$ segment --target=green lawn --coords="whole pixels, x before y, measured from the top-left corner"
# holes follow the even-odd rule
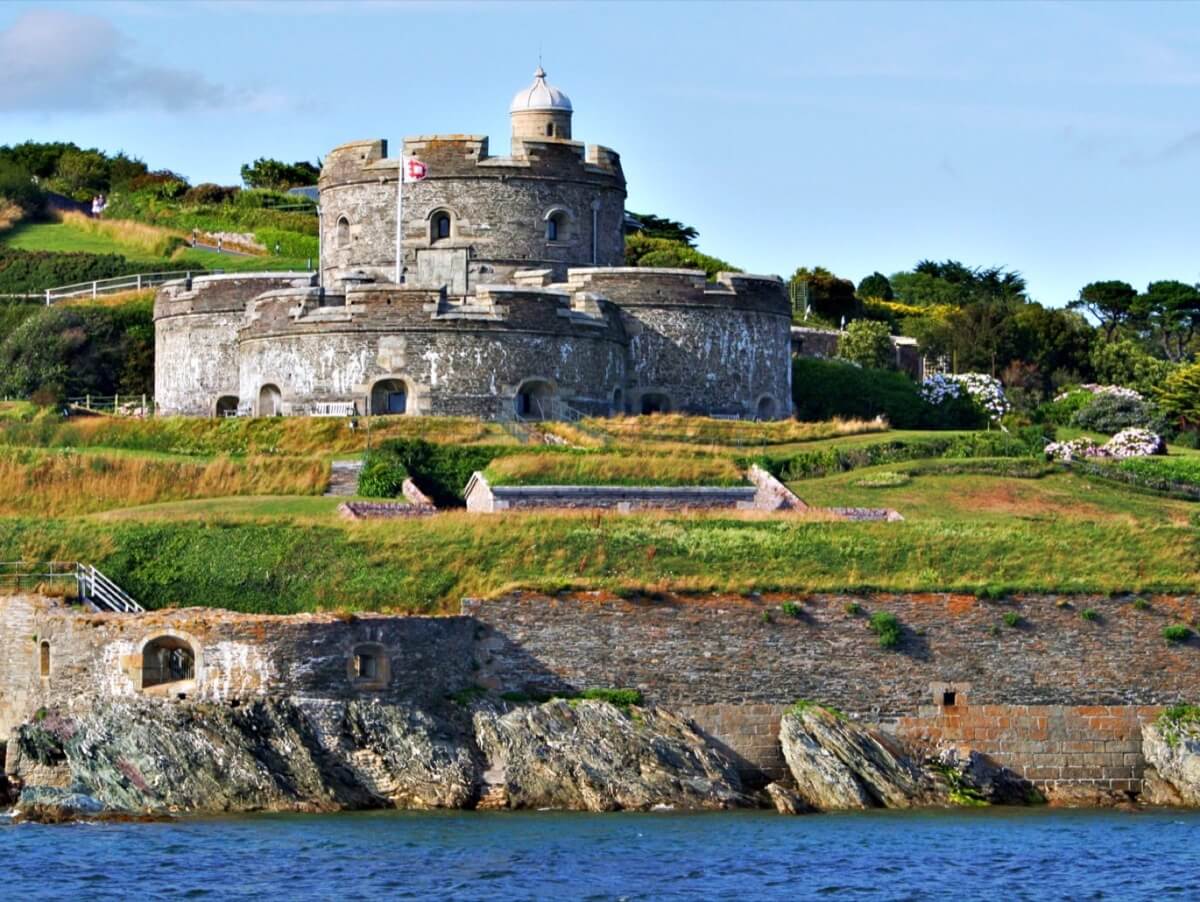
[[[123,255],[132,262],[167,262],[164,258],[146,253],[140,250],[102,235],[90,234],[61,223],[34,223],[18,226],[4,235],[0,242],[15,249],[30,251],[77,252],[96,254],[114,254]]]
[[[343,497],[308,496],[234,496],[175,502],[167,502],[113,510],[91,516],[103,520],[192,520],[237,521],[242,520],[335,521],[340,516],[336,509],[341,503],[358,499]]]

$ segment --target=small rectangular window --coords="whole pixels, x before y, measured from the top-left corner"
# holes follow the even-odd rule
[[[943,696],[942,699],[944,707],[954,707],[956,704],[956,692],[948,690],[943,692]]]

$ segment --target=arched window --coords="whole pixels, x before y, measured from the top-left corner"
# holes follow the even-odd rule
[[[439,211],[432,216],[431,229],[431,237],[432,241],[436,241],[449,238],[451,234],[451,218],[449,214],[443,211]]]
[[[515,412],[521,419],[540,420],[554,419],[554,387],[550,382],[539,379],[531,379],[524,382],[520,387],[514,400]]]
[[[372,388],[370,399],[370,414],[375,415],[401,415],[407,413],[408,390],[405,382],[397,379],[385,379],[376,383]]]
[[[44,678],[50,676],[51,653],[50,642],[43,640],[40,644],[39,669],[40,676]]]
[[[142,649],[142,689],[194,680],[195,676],[195,653],[190,644],[184,640],[173,636],[163,636],[148,641]]]
[[[350,225],[346,217],[342,216],[337,220],[336,233],[336,241],[338,247],[347,247],[350,242]]]
[[[215,405],[215,415],[218,417],[229,417],[236,416],[238,411],[239,401],[238,397],[226,395],[218,398]]]
[[[570,226],[570,219],[565,210],[553,210],[545,217],[546,227],[546,241],[564,241],[569,238]]]
[[[775,404],[774,399],[769,396],[764,396],[757,402],[756,416],[758,420],[769,420],[775,418]]]
[[[546,137],[554,137],[555,133],[555,127],[553,123],[547,123],[546,128]]]
[[[281,393],[278,387],[272,384],[266,384],[261,387],[259,395],[258,417],[282,415]]]

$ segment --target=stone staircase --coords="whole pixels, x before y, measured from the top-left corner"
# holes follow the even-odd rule
[[[351,497],[357,494],[358,479],[363,467],[363,461],[358,459],[352,460],[336,460],[332,461],[330,479],[324,494],[328,496],[336,496]]]

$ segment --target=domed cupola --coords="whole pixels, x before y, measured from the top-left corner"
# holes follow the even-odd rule
[[[546,74],[540,64],[534,74],[534,83],[516,93],[510,105],[513,137],[527,139],[571,139],[572,104],[566,93],[546,82]]]

